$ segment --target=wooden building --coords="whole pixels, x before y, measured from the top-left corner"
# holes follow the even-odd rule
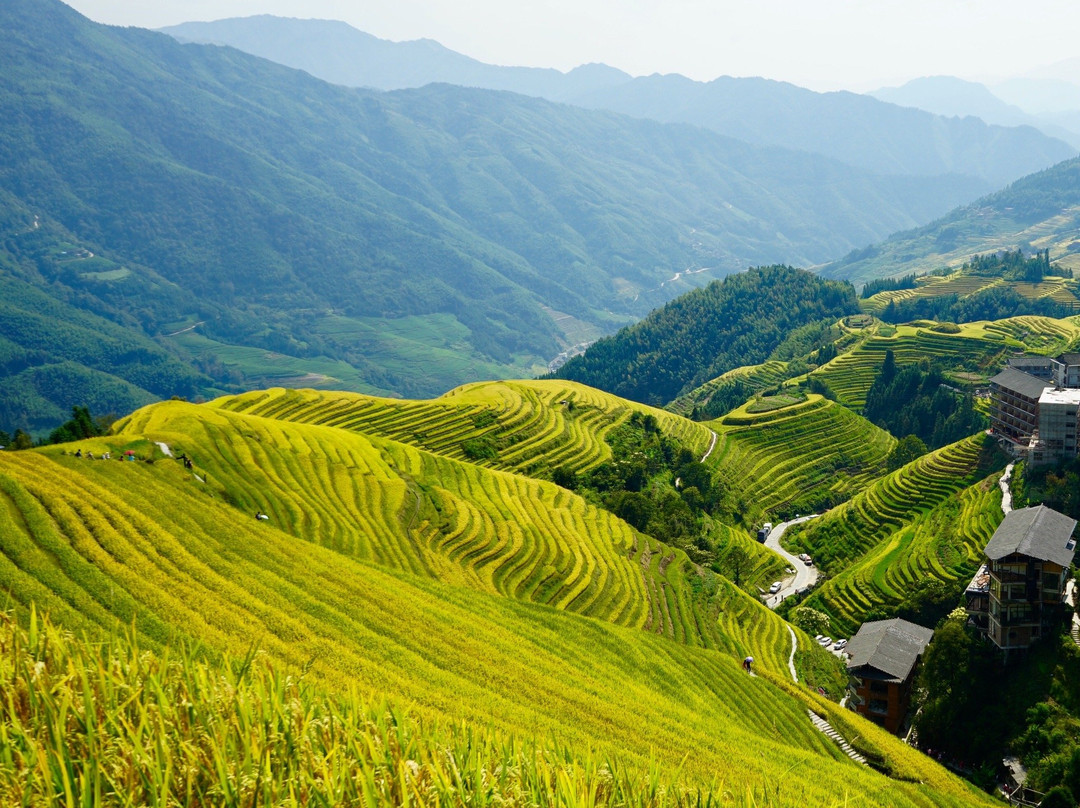
[[[847,667],[850,678],[848,704],[857,712],[891,732],[898,734],[903,726],[910,702],[911,691],[919,661],[934,632],[929,629],[899,618],[864,623],[845,649],[849,657]]]
[[[1074,558],[1077,543],[1073,535],[1077,521],[1041,505],[1010,512],[998,527],[986,548],[990,579],[988,606],[987,635],[998,647],[1006,652],[1025,649],[1044,634],[1052,617],[1062,601],[1068,569]]]

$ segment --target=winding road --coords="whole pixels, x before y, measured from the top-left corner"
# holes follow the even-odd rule
[[[766,601],[766,605],[770,608],[776,608],[782,600],[796,591],[813,585],[818,579],[818,569],[814,566],[808,566],[795,556],[789,553],[781,546],[780,541],[786,529],[792,525],[803,523],[818,516],[818,514],[812,514],[781,523],[774,527],[766,539],[765,546],[785,559],[795,571],[795,575],[783,580],[784,585],[776,594],[769,597]]]

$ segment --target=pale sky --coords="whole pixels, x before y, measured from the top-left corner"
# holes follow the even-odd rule
[[[69,4],[90,18],[105,23],[153,28],[188,21],[260,14],[341,20],[376,36],[397,41],[427,37],[461,53],[489,63],[570,69],[587,62],[603,62],[635,75],[678,72],[701,81],[722,75],[763,76],[822,90],[842,88],[863,91],[928,75],[955,75],[984,82],[1021,74],[1080,55],[1080,3],[1069,0],[830,0],[450,0],[69,0]]]

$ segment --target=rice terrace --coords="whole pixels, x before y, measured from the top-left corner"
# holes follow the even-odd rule
[[[870,11],[813,4],[516,4],[352,3],[218,0],[208,21],[179,0],[3,0],[0,16],[0,808],[991,808],[1080,808],[1080,80],[1074,8],[934,8],[879,3]]]

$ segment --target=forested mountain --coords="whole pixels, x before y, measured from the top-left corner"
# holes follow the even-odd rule
[[[733,368],[763,362],[795,328],[825,320],[832,320],[859,311],[853,288],[849,284],[825,281],[808,272],[783,266],[770,266],[731,276],[682,296],[650,314],[645,319],[593,344],[583,355],[571,359],[553,375],[581,382],[633,400],[659,405]]]
[[[809,151],[880,173],[948,177],[949,196],[971,198],[1076,154],[1075,149],[1034,129],[991,126],[977,120],[953,120],[848,92],[816,93],[787,83],[757,78],[722,77],[710,82],[697,82],[679,75],[656,75],[635,78],[603,65],[586,65],[563,75],[559,71],[486,65],[448,50],[429,40],[399,43],[376,39],[344,24],[317,20],[294,20],[262,16],[205,23],[189,23],[164,30],[182,39],[226,44],[301,69],[338,84],[392,89],[441,82],[508,90],[664,122],[692,123],[744,141]]]
[[[946,183],[876,176],[809,155],[751,146],[693,127],[660,125],[509,94],[440,85],[390,94],[345,89],[231,49],[178,43],[160,33],[95,25],[55,0],[13,0],[0,6],[0,210],[5,275],[137,332],[131,340],[154,338],[198,373],[172,390],[153,388],[153,396],[284,383],[430,396],[468,379],[534,375],[563,347],[605,332],[697,284],[759,262],[816,263],[929,217],[950,193]],[[67,400],[54,400],[49,415],[25,411],[29,426],[68,411]],[[122,411],[134,402],[128,394],[101,405]],[[28,332],[21,349],[49,350]],[[64,360],[93,368],[91,359],[72,352]]]
[[[1026,253],[1049,249],[1049,260],[1066,269],[1080,269],[1080,158],[1074,158],[1017,181],[1002,190],[959,208],[931,224],[894,235],[884,242],[854,251],[844,258],[821,268],[823,276],[860,281],[928,272],[946,267],[960,267],[978,254],[1020,249]]]

